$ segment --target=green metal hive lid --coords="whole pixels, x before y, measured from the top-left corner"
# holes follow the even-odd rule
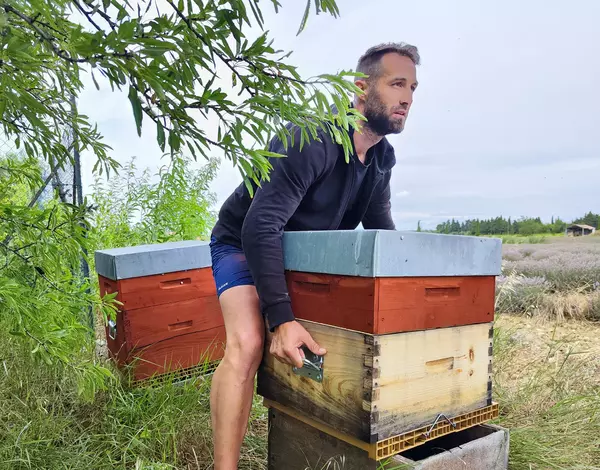
[[[499,275],[501,271],[502,253],[501,239],[425,233],[378,230],[355,230],[353,231],[334,231],[288,232],[284,238],[284,263],[287,270],[295,271],[366,277],[470,276]]]

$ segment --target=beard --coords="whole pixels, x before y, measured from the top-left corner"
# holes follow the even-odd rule
[[[382,101],[378,93],[374,89],[367,97],[363,114],[367,120],[365,124],[372,132],[379,136],[384,136],[390,134],[397,134],[402,132],[404,128],[404,121],[406,117],[397,120],[389,118],[392,113]]]

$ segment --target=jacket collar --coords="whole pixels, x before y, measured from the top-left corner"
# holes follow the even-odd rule
[[[375,167],[379,173],[384,173],[391,170],[396,164],[395,152],[393,147],[389,142],[385,135],[373,148],[374,154],[371,160],[371,165],[375,165]],[[355,131],[354,128],[350,126],[348,131],[351,141]],[[338,112],[337,107],[332,104],[332,112],[337,115]],[[351,108],[354,108],[351,103]],[[354,150],[354,145],[352,142],[353,148]],[[341,130],[340,126],[337,127]]]

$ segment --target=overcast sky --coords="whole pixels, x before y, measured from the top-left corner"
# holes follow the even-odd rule
[[[396,151],[398,163],[392,174],[392,213],[399,229],[415,229],[419,219],[424,228],[435,228],[436,224],[449,218],[469,218],[539,216],[548,220],[554,215],[568,220],[590,210],[600,212],[600,27],[600,1],[494,0],[425,0],[417,2],[337,0],[342,14],[337,20],[328,15],[312,16],[303,34],[295,35],[306,1],[287,0],[278,14],[264,1],[265,20],[278,48],[295,52],[288,60],[305,76],[354,68],[357,58],[371,46],[381,42],[404,41],[418,46],[423,61],[417,72],[420,83],[404,133],[389,138]],[[96,121],[108,144],[114,148],[113,157],[122,162],[135,155],[139,165],[156,169],[161,155],[150,125],[145,127],[141,138],[137,137],[128,100],[104,87],[100,93],[92,87],[80,98],[80,111]],[[223,161],[213,188],[220,204],[241,180],[229,161]],[[84,184],[90,184],[92,163],[88,156],[84,164]]]

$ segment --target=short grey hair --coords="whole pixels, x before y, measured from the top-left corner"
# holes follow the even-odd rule
[[[370,81],[378,78],[381,73],[380,61],[385,54],[394,53],[407,57],[416,65],[420,65],[420,56],[417,47],[412,45],[401,42],[402,43],[385,43],[374,46],[368,49],[360,58],[356,67],[356,71],[370,76],[366,79]]]

